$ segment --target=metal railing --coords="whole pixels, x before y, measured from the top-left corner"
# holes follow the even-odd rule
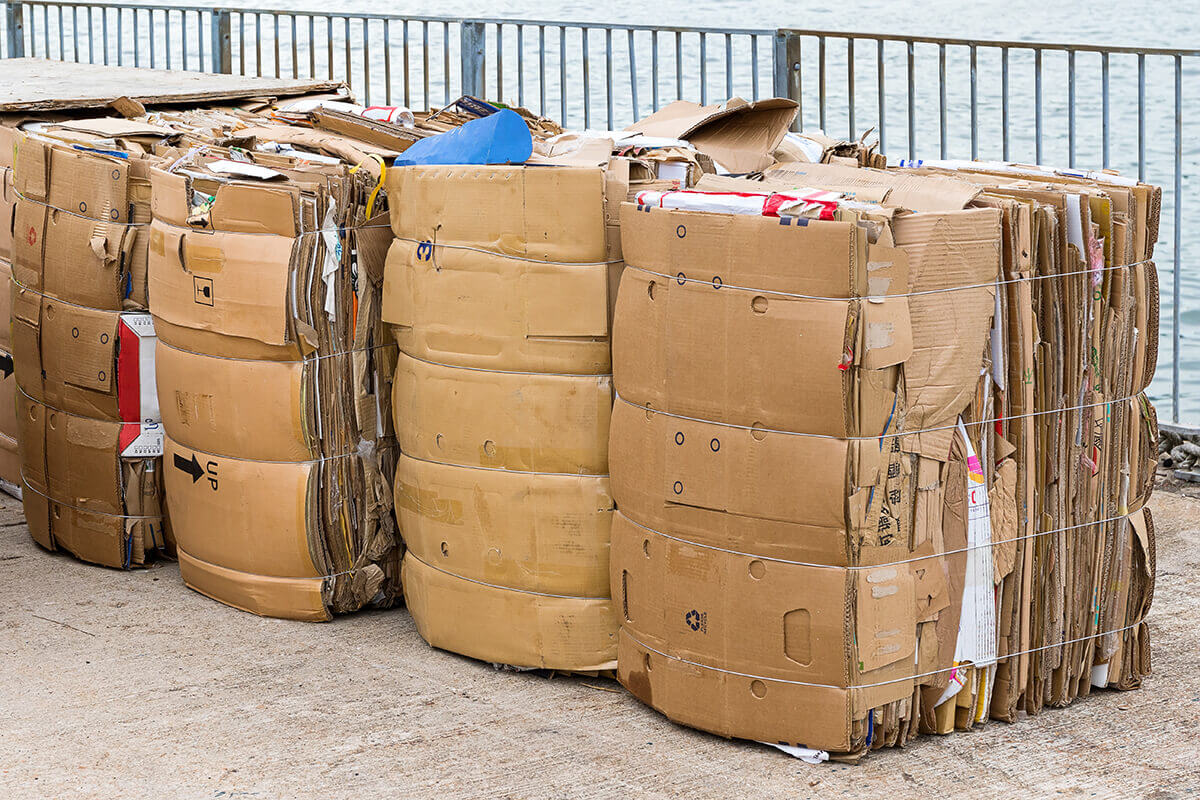
[[[1194,145],[1185,150],[1184,123],[1197,108],[1185,104],[1183,88],[1200,67],[1200,51],[1017,41],[991,41],[794,29],[733,29],[238,8],[6,0],[1,34],[5,55],[265,76],[345,80],[366,102],[426,108],[468,93],[556,117],[568,127],[622,127],[677,98],[709,103],[728,97],[788,96],[801,103],[797,127],[856,137],[873,128],[884,153],[897,157],[978,158],[1113,168],[1165,187],[1158,253],[1164,318],[1159,371],[1150,393],[1160,402],[1171,399],[1171,419],[1200,418],[1200,321],[1186,318],[1200,312],[1200,274],[1184,275],[1180,266],[1200,251],[1200,203],[1185,218],[1183,198],[1197,191]]]

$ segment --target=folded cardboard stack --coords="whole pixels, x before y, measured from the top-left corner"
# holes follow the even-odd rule
[[[171,531],[163,512],[161,482],[161,436],[157,403],[153,389],[154,330],[146,310],[146,238],[143,226],[149,220],[149,157],[136,142],[143,132],[118,120],[90,120],[42,126],[35,132],[4,133],[17,139],[13,191],[15,195],[11,305],[23,500],[28,524],[34,539],[49,550],[64,549],[84,560],[115,567],[141,566],[157,554],[173,551]]]
[[[387,258],[383,319],[392,325],[401,350],[392,401],[401,453],[395,486],[397,516],[407,549],[402,567],[405,598],[422,636],[435,647],[510,666],[585,671],[613,668],[616,657],[616,620],[608,588],[608,553],[612,506],[608,475],[608,432],[612,403],[609,330],[612,288],[620,271],[616,213],[628,190],[630,161],[609,158],[612,142],[605,140],[599,159],[581,166],[410,166],[388,171],[395,239]]]
[[[321,153],[274,154],[193,143],[185,137],[180,148],[151,173],[153,222],[150,232],[150,284],[159,343],[157,382],[166,434],[166,491],[178,539],[181,574],[188,586],[229,605],[264,615],[319,621],[369,605],[390,605],[398,590],[398,563],[389,488],[396,454],[386,408],[396,348],[387,340],[379,316],[383,259],[390,238],[379,190],[382,164],[371,159],[357,172],[337,155],[353,145],[341,140]],[[270,127],[244,128],[216,141],[260,142],[285,131]]]
[[[686,194],[621,208],[621,233],[626,260],[613,328],[616,401],[610,455],[616,512],[612,534],[612,588],[621,616],[618,677],[636,696],[680,722],[721,734],[854,757],[869,749],[901,744],[920,732],[944,732],[1068,702],[1094,685],[1132,688],[1149,667],[1143,619],[1152,589],[1153,527],[1144,505],[1153,475],[1154,416],[1142,393],[1153,369],[1153,265],[1148,262],[1157,212],[1154,190],[1096,178],[1016,188],[1002,181],[867,170],[844,165],[787,164],[759,183],[706,176],[699,190],[763,195],[754,212],[710,213],[712,197]]]

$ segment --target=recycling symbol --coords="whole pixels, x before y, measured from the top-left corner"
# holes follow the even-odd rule
[[[699,612],[694,609],[686,613],[685,620],[688,626],[694,631],[698,631],[701,626],[701,618]]]

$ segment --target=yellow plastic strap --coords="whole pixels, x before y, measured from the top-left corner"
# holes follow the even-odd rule
[[[386,164],[383,158],[376,154],[369,154],[367,158],[374,160],[380,164],[380,177],[375,187],[369,197],[366,209],[366,216],[369,220],[372,216],[373,208],[378,195],[384,184],[386,176]],[[366,160],[356,165],[350,170],[350,174],[355,174],[362,166]]]

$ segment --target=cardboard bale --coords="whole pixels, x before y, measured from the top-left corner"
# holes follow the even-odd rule
[[[404,562],[405,597],[422,636],[434,646],[485,660],[519,667],[590,671],[616,666],[616,623],[608,588],[608,546],[613,503],[608,488],[608,434],[613,402],[609,334],[616,280],[620,274],[617,208],[630,190],[630,162],[610,158],[611,141],[604,141],[596,156],[587,145],[567,154],[568,166],[543,153],[537,166],[405,167],[388,172],[394,240],[387,261],[382,314],[401,349],[392,395],[394,422],[403,455],[395,486],[397,514],[408,549]]]
[[[317,621],[369,605],[390,606],[399,591],[399,553],[396,549],[391,484],[396,456],[387,404],[396,354],[378,319],[387,225],[367,213],[379,194],[368,171],[354,174],[337,158],[265,155],[233,161],[213,147],[203,155],[185,154],[151,174],[153,221],[150,232],[150,284],[162,347],[162,365],[156,374],[169,444],[167,495],[177,522],[181,568],[186,585],[230,605],[264,615]]]
[[[446,463],[540,473],[603,475],[608,471],[608,430],[612,409],[611,377],[600,376],[491,372],[423,362],[402,352],[398,360],[393,393],[394,420],[401,449],[412,456]]]
[[[4,296],[12,318],[9,368],[14,372],[20,455],[20,481],[27,519],[35,540],[49,549],[64,549],[87,561],[117,568],[140,567],[155,557],[173,555],[174,543],[162,496],[162,435],[153,381],[155,332],[146,308],[146,239],[143,228],[149,217],[147,170],[151,157],[118,137],[103,148],[83,146],[96,135],[85,131],[62,133],[40,129],[36,133],[6,132],[15,141],[13,229],[12,268]]]
[[[763,203],[764,216],[735,216],[625,207],[626,265],[613,328],[616,402],[610,455],[617,512],[611,559],[614,593],[623,614],[618,673],[630,690],[672,718],[718,733],[856,755],[925,733],[944,733],[1068,703],[1095,687],[1135,688],[1150,666],[1144,619],[1153,588],[1153,525],[1143,507],[1152,485],[1155,414],[1142,393],[1152,367],[1157,314],[1151,244],[1158,217],[1155,189],[1113,176],[972,163],[883,172],[840,164],[788,163],[755,182],[705,176],[698,188],[710,192],[837,192],[837,210],[820,220],[785,205]],[[760,581],[784,571],[820,569],[861,577],[899,569],[912,577],[911,591],[891,592],[910,651],[899,676],[909,683],[888,698],[854,694],[854,685],[873,663],[851,649],[879,643],[877,636],[823,637],[820,653],[846,669],[814,680],[780,675],[772,665],[807,666],[813,655],[776,662],[775,637],[790,630],[777,618],[837,595],[812,578],[779,596],[754,596]],[[827,231],[849,222],[863,232],[864,248],[894,247],[905,259],[898,299],[906,300],[906,346],[887,381],[866,381],[864,337],[846,334],[855,309],[892,301],[861,282],[882,259],[828,246],[784,247],[782,235]],[[860,625],[886,587],[848,593],[841,620]],[[783,716],[761,700],[771,697],[821,712]],[[772,311],[789,303],[814,307],[768,324]],[[889,396],[895,400],[885,426],[874,415]],[[824,372],[841,351],[843,375]]]
[[[1009,367],[1009,384],[1029,387],[1024,407],[1037,415],[1030,426],[1012,425],[1037,445],[1021,472],[1039,489],[1022,511],[1031,529],[1062,531],[1052,537],[1041,537],[1026,555],[1027,568],[1036,575],[1050,571],[1050,581],[1011,593],[1015,628],[1025,642],[1040,643],[1043,650],[1019,659],[1024,688],[1012,679],[1002,719],[1021,705],[1031,711],[1045,704],[1064,705],[1095,687],[1136,688],[1149,667],[1144,617],[1152,589],[1153,525],[1142,525],[1142,510],[1153,485],[1148,455],[1158,436],[1154,410],[1143,394],[1157,362],[1157,276],[1153,260],[1162,190],[1109,172],[1090,172],[988,162],[930,162],[899,171],[903,175],[942,176],[948,174],[982,188],[981,201],[1008,210],[1015,239],[1013,266],[1010,275],[1020,292],[1010,292],[1000,313],[1031,320],[1013,341],[1024,349],[1021,372]],[[1072,597],[1097,597],[1094,605],[1073,604]]]

